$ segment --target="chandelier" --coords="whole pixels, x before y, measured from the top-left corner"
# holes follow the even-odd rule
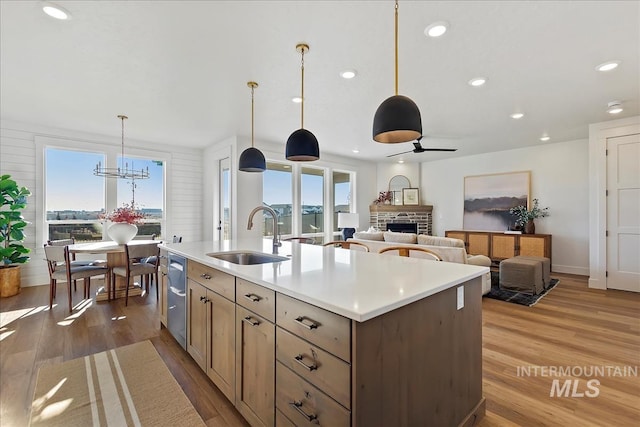
[[[118,115],[117,117],[122,120],[121,153],[120,166],[116,168],[112,168],[102,167],[101,162],[98,162],[93,172],[94,176],[98,176],[112,178],[118,178],[131,180],[142,179],[146,179],[150,177],[148,168],[138,170],[134,169],[133,161],[130,169],[127,162],[125,162],[124,149],[124,120],[129,118],[124,115]]]

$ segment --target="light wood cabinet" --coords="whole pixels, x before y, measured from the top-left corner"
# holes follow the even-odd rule
[[[273,426],[275,422],[275,325],[264,318],[238,305],[236,309],[236,398],[235,405],[238,410],[252,426]]]
[[[482,417],[485,410],[482,395],[481,362],[481,310],[480,277],[464,283],[465,309],[457,311],[457,290],[451,288],[363,322],[356,322],[332,312],[194,262],[189,261],[187,292],[187,351],[252,427],[306,425],[354,426],[395,425],[401,419],[408,425],[459,425],[462,413],[467,421]],[[450,372],[458,373],[452,379]]]
[[[506,234],[502,232],[488,232],[456,230],[450,230],[445,232],[446,237],[457,238],[464,241],[466,250],[468,254],[475,255],[481,254],[490,257],[496,266],[501,260],[519,255],[535,256],[548,258],[552,261],[552,236],[548,234]]]
[[[187,299],[187,350],[194,360],[231,402],[235,401],[235,377],[236,373],[235,348],[236,303],[215,291],[222,291],[226,296],[236,295],[233,287],[229,288],[229,283],[233,283],[235,277],[219,272],[212,274],[198,267],[194,268],[189,260],[188,290]],[[203,285],[200,281],[207,282]]]

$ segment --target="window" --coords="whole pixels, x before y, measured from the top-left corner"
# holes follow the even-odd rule
[[[70,238],[80,241],[102,240],[104,234],[103,225],[99,217],[106,211],[106,206],[118,206],[135,201],[135,205],[145,213],[146,217],[139,226],[138,234],[154,234],[160,237],[162,233],[164,197],[164,165],[162,161],[125,158],[124,160],[137,169],[149,168],[150,179],[130,181],[117,179],[114,195],[109,193],[105,184],[107,178],[95,176],[92,171],[98,163],[105,165],[107,155],[103,153],[79,151],[68,149],[45,147],[45,204],[47,229],[44,238],[51,240]]]
[[[333,222],[333,232],[339,232],[337,217],[339,212],[346,213],[351,212],[351,202],[352,198],[351,187],[351,173],[345,172],[333,171],[333,205],[334,209]]]
[[[162,236],[162,227],[164,199],[163,182],[163,162],[161,161],[142,159],[135,159],[124,157],[124,163],[137,170],[144,169],[149,171],[149,178],[141,180],[131,180],[117,179],[117,206],[119,207],[125,204],[133,204],[146,215],[138,227],[138,234]],[[118,157],[118,164],[120,164],[120,157]]]
[[[317,242],[323,240],[324,222],[324,170],[315,168],[306,167],[302,167],[301,172],[301,230],[302,236],[315,237]]]
[[[278,215],[279,223],[279,230],[280,234],[286,237],[292,235],[292,177],[291,166],[272,162],[267,162],[267,168],[263,174],[263,203],[274,209]],[[272,219],[270,215],[263,215],[263,236],[270,236],[273,230]]]
[[[45,206],[48,229],[48,239],[53,240],[74,238],[78,241],[102,240],[103,232],[99,216],[105,209],[105,186],[102,178],[94,176],[91,170],[99,162],[105,165],[105,158],[103,154],[47,148],[46,153],[46,170],[45,187],[46,201]]]

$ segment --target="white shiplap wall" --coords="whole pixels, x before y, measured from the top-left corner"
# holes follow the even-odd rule
[[[28,187],[33,193],[24,212],[25,219],[30,222],[27,231],[26,246],[32,249],[31,260],[21,268],[21,286],[31,286],[47,284],[49,280],[43,250],[42,231],[37,228],[42,227],[37,201],[43,190],[43,171],[37,160],[39,147],[35,140],[46,138],[55,138],[63,145],[68,143],[70,147],[76,147],[80,144],[99,144],[116,146],[120,144],[120,138],[85,133],[76,131],[51,128],[2,120],[0,124],[0,174],[9,174],[22,186]],[[165,231],[167,236],[181,235],[184,241],[200,240],[202,233],[202,198],[203,186],[202,173],[203,169],[202,150],[186,148],[179,145],[179,140],[174,147],[141,141],[128,141],[128,145],[135,146],[138,153],[148,152],[150,156],[156,153],[162,153],[167,160],[166,179],[166,222]]]

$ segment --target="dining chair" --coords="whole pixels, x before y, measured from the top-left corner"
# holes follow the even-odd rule
[[[62,246],[49,245],[45,244],[44,247],[50,279],[50,299],[49,308],[52,309],[52,304],[56,294],[58,280],[65,280],[68,285],[68,297],[69,311],[72,312],[72,302],[71,283],[79,279],[84,279],[84,293],[83,298],[90,299],[90,281],[91,277],[107,274],[108,270],[106,266],[88,265],[72,265],[68,245]]]
[[[315,244],[315,240],[314,238],[306,237],[291,237],[287,238],[281,240],[283,241],[296,241],[300,243],[309,244]]]
[[[379,250],[380,255],[381,254],[393,251],[397,251],[399,256],[410,257],[423,258],[427,258],[432,259],[436,261],[442,261],[442,259],[437,253],[426,248],[417,247],[395,246],[391,246]],[[412,251],[415,255],[411,256]]]
[[[125,292],[125,306],[128,306],[128,297],[130,282],[134,276],[140,276],[143,278],[148,275],[155,275],[156,279],[156,295],[158,299],[159,287],[157,278],[158,272],[158,265],[149,263],[143,262],[144,259],[154,256],[158,259],[160,250],[157,243],[149,243],[147,244],[125,244],[125,257],[127,261],[125,266],[117,266],[112,269],[112,278],[111,282],[113,285],[115,298],[115,290],[116,276],[124,277],[127,284]],[[146,292],[149,293],[149,281],[146,281]]]
[[[323,244],[323,246],[331,246],[339,248],[349,249],[353,248],[353,249],[362,251],[369,252],[369,247],[364,244],[359,242],[351,241],[332,241]]]
[[[97,260],[76,260],[76,253],[70,253],[70,260],[71,266],[95,265],[96,266],[106,266],[107,262],[101,259]],[[53,246],[66,246],[75,244],[75,239],[73,237],[66,239],[48,240],[46,244]],[[77,291],[76,279],[74,281],[74,291]]]

